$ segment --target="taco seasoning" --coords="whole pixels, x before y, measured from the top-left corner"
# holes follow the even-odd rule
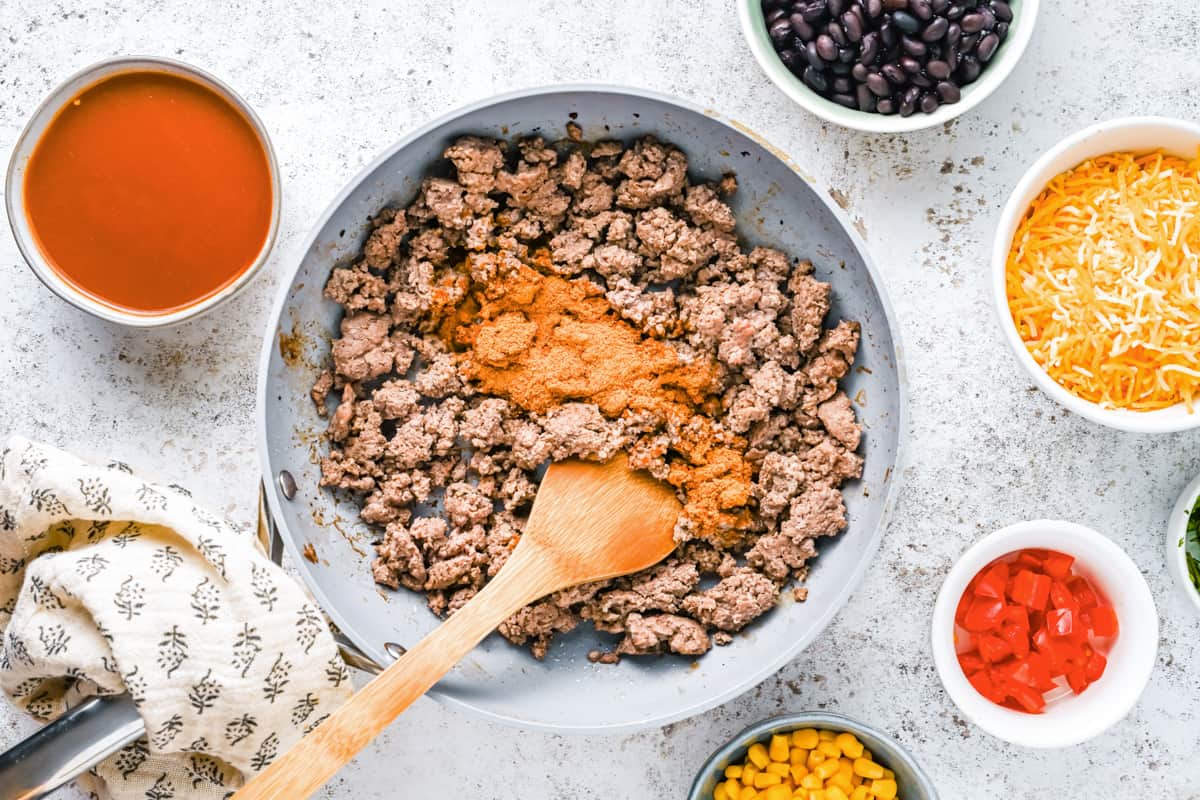
[[[23,189],[26,218],[42,255],[56,273],[79,292],[115,309],[142,315],[164,315],[202,302],[229,286],[255,263],[270,234],[275,201],[270,161],[264,144],[250,120],[222,94],[195,80],[165,71],[135,70],[116,73],[81,90],[59,110],[36,143],[25,170]]]

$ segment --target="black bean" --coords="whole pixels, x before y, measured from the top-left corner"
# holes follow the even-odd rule
[[[949,66],[952,72],[958,65],[959,61],[959,54],[957,48],[953,46],[949,46],[945,51],[941,60],[945,61]]]
[[[934,14],[940,15],[945,13],[950,4],[949,0],[932,0],[931,7]]]
[[[993,12],[998,20],[1002,22],[1009,23],[1013,20],[1013,13],[1010,4],[1002,0],[992,0],[991,7]]]
[[[781,19],[772,24],[768,30],[769,35],[776,48],[781,48],[786,47],[792,36],[792,27],[790,23],[787,19]]]
[[[828,80],[822,72],[811,66],[804,70],[802,78],[811,88],[820,93],[824,93],[828,88]]]
[[[858,51],[854,48],[850,46],[839,49],[838,58],[839,62],[847,66],[847,72],[849,72],[849,65],[853,64],[856,60]]]
[[[866,84],[860,83],[856,89],[856,100],[859,109],[865,111],[872,111],[875,109],[876,98],[873,92],[870,91]]]
[[[817,23],[824,20],[826,16],[826,7],[824,2],[811,2],[801,8],[801,13],[804,19],[810,23]]]
[[[980,39],[980,35],[976,33],[977,34],[966,34],[960,39],[959,44],[960,50],[965,53],[973,50]]]
[[[836,17],[843,13],[847,4],[847,0],[827,0],[826,6],[829,14],[833,17]]]
[[[886,51],[899,44],[899,35],[896,28],[889,22],[881,26],[879,31],[882,48]]]
[[[950,66],[946,61],[938,60],[930,60],[925,66],[926,71],[933,79],[943,81],[947,79],[951,72]]]
[[[836,75],[849,75],[851,71],[851,66],[847,63],[840,61],[836,61],[828,66],[829,71]]]
[[[909,11],[920,20],[929,20],[933,14],[930,0],[909,0]]]
[[[1005,22],[999,22],[993,31],[1000,37],[1001,41],[1005,39],[1009,30],[1009,23]]]
[[[1000,37],[994,33],[990,33],[981,39],[976,50],[977,57],[981,62],[986,63],[990,60],[995,53],[1000,43]]]
[[[892,20],[897,29],[905,33],[914,34],[920,29],[921,25],[920,21],[914,16],[906,11],[898,10],[893,13]]]
[[[816,33],[814,29],[808,22],[804,20],[803,15],[798,13],[794,13],[789,16],[789,21],[796,36],[806,42],[815,37]]]
[[[882,67],[881,71],[888,80],[899,87],[907,82],[907,75],[901,68],[894,63],[887,63]]]
[[[943,39],[946,43],[952,45],[957,43],[961,40],[962,34],[961,26],[957,23],[950,23],[947,28],[945,35]]]
[[[832,85],[833,91],[839,93],[849,93],[853,91],[853,82],[849,77],[839,76],[833,80]]]
[[[804,50],[805,57],[809,64],[815,68],[820,69],[824,67],[824,63],[817,51],[815,40],[807,43]]]
[[[964,55],[957,71],[958,84],[962,85],[970,83],[976,80],[983,68],[980,63],[974,56],[968,55]]]
[[[853,95],[838,93],[832,95],[831,99],[839,104],[852,109],[857,109],[858,107],[857,101]]]
[[[816,38],[815,43],[816,52],[823,61],[834,61],[837,57],[837,46],[833,39],[827,34],[821,34]]]
[[[976,33],[984,29],[986,20],[982,14],[973,12],[962,17],[961,24],[962,28],[965,33]]]
[[[908,7],[908,0],[883,0],[884,10],[893,11],[905,9]]]
[[[802,64],[804,60],[802,55],[796,49],[788,49],[779,52],[780,59],[789,70],[795,71],[798,66]]]
[[[919,99],[921,95],[921,89],[915,86],[910,86],[903,94],[901,98],[902,103],[907,103],[911,102],[915,104]]]
[[[946,34],[949,27],[949,21],[944,17],[939,16],[935,18],[927,24],[921,34],[921,39],[925,42],[931,43],[941,40]]]
[[[908,55],[919,59],[925,57],[928,52],[928,48],[925,43],[906,36],[901,39],[901,47]]]
[[[936,83],[923,73],[918,73],[910,76],[910,82],[914,85],[926,89],[933,89]]]
[[[894,101],[890,99],[882,99],[877,102],[876,107],[877,112],[884,115],[890,115],[896,113],[896,105]]]
[[[846,38],[853,43],[857,43],[861,41],[863,34],[863,27],[859,18],[855,13],[847,12],[841,16],[842,25]]]
[[[890,95],[892,91],[892,87],[886,78],[878,72],[869,74],[866,80],[866,85],[872,93],[880,97],[886,97]]]
[[[997,21],[993,12],[985,6],[981,6],[978,12],[980,15],[984,17],[984,30],[993,30]]]
[[[950,21],[955,21],[961,18],[965,12],[965,7],[960,3],[954,3],[949,7],[945,13],[945,15]]]
[[[906,102],[899,105],[899,112],[900,116],[905,117],[911,116],[917,108],[915,102],[911,103]]]
[[[880,38],[877,32],[872,32],[864,35],[861,45],[860,54],[860,60],[863,64],[870,65],[874,62],[878,53],[878,49]]]
[[[940,103],[938,97],[931,93],[925,93],[921,99],[920,104],[920,109],[925,113],[931,113],[939,107]]]
[[[873,19],[880,17],[884,11],[883,0],[867,0],[865,8],[869,17]]]
[[[904,71],[910,74],[916,74],[921,72],[922,66],[920,62],[908,56],[905,56],[900,59],[899,64]]]
[[[785,10],[777,8],[766,15],[766,22],[769,28],[774,23],[787,16],[787,12]]]
[[[850,44],[840,24],[831,21],[826,27],[826,34],[835,41],[838,45],[843,47]]]
[[[869,74],[867,67],[861,63],[855,63],[851,69],[851,75],[858,83],[865,83]]]
[[[937,84],[936,90],[944,103],[949,104],[958,102],[961,98],[961,92],[958,86],[946,81]]]

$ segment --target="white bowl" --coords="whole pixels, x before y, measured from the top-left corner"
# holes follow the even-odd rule
[[[1187,523],[1191,511],[1200,497],[1200,476],[1197,476],[1184,490],[1174,507],[1168,520],[1166,543],[1168,569],[1174,577],[1183,593],[1188,596],[1193,606],[1200,612],[1200,592],[1191,581],[1186,561],[1184,542]]]
[[[760,0],[738,0],[739,19],[746,40],[756,60],[772,82],[796,103],[826,121],[849,128],[875,133],[891,133],[908,132],[941,125],[972,109],[992,93],[1008,76],[1019,61],[1031,39],[1041,0],[1011,0],[1014,17],[1007,37],[976,81],[962,88],[961,98],[957,103],[941,106],[930,114],[918,112],[907,118],[849,109],[820,96],[789,71],[779,58],[768,35]]]
[[[932,625],[932,645],[935,664],[947,692],[966,718],[995,737],[1030,748],[1058,748],[1074,745],[1099,735],[1124,717],[1132,709],[1150,677],[1155,662],[1158,639],[1158,617],[1151,593],[1138,567],[1114,542],[1090,528],[1064,521],[1038,520],[1014,524],[988,535],[969,548],[949,571],[935,604]],[[1004,708],[981,695],[968,681],[957,660],[954,641],[955,609],[970,580],[984,567],[1001,556],[1026,548],[1049,548],[1075,556],[1075,568],[1104,594],[1117,614],[1120,630],[1107,655],[1108,664],[1104,675],[1080,695],[1070,694],[1050,702],[1042,714],[1028,714]]]
[[[1088,159],[1118,151],[1146,152],[1161,149],[1170,154],[1189,159],[1195,158],[1200,142],[1200,125],[1175,119],[1152,117],[1134,117],[1099,123],[1070,136],[1040,157],[1021,178],[1002,211],[993,242],[991,261],[993,299],[1004,336],[1018,359],[1040,389],[1067,409],[1087,419],[1116,429],[1138,433],[1160,433],[1180,431],[1200,427],[1200,409],[1190,414],[1182,403],[1160,410],[1145,412],[1106,408],[1077,396],[1053,380],[1030,354],[1020,336],[1008,306],[1006,283],[1007,260],[1015,232],[1030,204],[1054,177]]]
[[[243,289],[266,262],[276,238],[279,225],[281,192],[276,158],[266,129],[252,108],[226,84],[203,70],[173,59],[147,56],[128,56],[108,59],[95,63],[71,76],[54,90],[36,110],[18,138],[9,163],[5,185],[5,198],[9,222],[19,250],[34,273],[45,286],[65,301],[99,318],[129,327],[148,328],[169,326],[203,314]],[[140,313],[110,305],[82,291],[66,280],[53,268],[43,254],[29,223],[24,204],[24,178],[26,166],[40,138],[59,111],[82,90],[114,74],[141,70],[167,73],[188,78],[214,91],[241,112],[256,133],[267,157],[273,201],[268,234],[253,262],[229,284],[213,295],[183,308],[167,313]]]

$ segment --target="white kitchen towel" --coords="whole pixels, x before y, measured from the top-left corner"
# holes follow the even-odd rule
[[[148,735],[101,764],[80,782],[96,796],[144,800],[226,797],[300,738],[350,695],[350,679],[320,612],[295,583],[259,551],[254,535],[198,507],[182,487],[147,484],[119,462],[97,467],[50,447],[12,436],[0,453],[0,690],[37,719],[49,720],[89,695],[129,692],[144,720]]]

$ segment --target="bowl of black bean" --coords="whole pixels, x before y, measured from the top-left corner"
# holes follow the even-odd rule
[[[1040,0],[739,0],[739,17],[750,48],[769,78],[795,102],[831,123],[871,132],[905,132],[941,124],[973,108],[1003,82],[1020,58],[1032,34]]]

